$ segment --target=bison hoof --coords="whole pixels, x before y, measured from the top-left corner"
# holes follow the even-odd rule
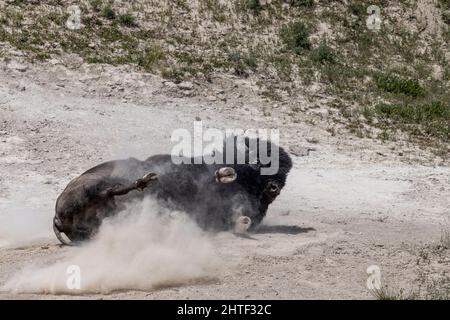
[[[223,167],[221,168],[215,172],[216,180],[217,182],[222,183],[226,183],[224,184],[230,183],[236,180],[237,176],[236,172],[233,168],[229,167]]]
[[[251,219],[247,216],[240,216],[236,221],[234,230],[236,233],[243,234],[247,232],[251,225]]]
[[[154,173],[148,173],[141,178],[137,180],[136,179],[135,185],[136,189],[142,190],[146,188],[151,181],[153,181],[157,180],[157,175]]]

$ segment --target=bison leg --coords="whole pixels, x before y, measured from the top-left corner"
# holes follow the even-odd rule
[[[145,189],[150,183],[157,180],[157,175],[154,173],[148,173],[141,178],[129,185],[124,187],[122,186],[110,188],[100,193],[100,196],[105,197],[111,197],[116,196],[125,195],[134,190],[138,190],[141,191]]]

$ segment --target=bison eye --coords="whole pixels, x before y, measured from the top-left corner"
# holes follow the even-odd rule
[[[279,187],[278,183],[277,183],[273,181],[272,181],[268,183],[267,187],[269,192],[273,194],[277,194],[279,191]]]

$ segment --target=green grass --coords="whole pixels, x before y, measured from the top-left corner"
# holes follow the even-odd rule
[[[134,64],[149,72],[161,73],[165,77],[179,81],[196,77],[208,80],[216,73],[226,73],[233,69],[239,77],[253,76],[263,90],[263,96],[272,100],[280,100],[297,95],[301,86],[308,86],[319,81],[322,93],[338,99],[339,108],[353,110],[355,105],[369,106],[343,120],[351,122],[350,129],[357,136],[371,136],[386,140],[398,139],[400,129],[414,140],[420,140],[431,145],[435,141],[448,142],[448,111],[450,70],[444,58],[445,46],[450,38],[450,29],[444,32],[444,40],[428,41],[429,55],[418,56],[415,47],[418,34],[406,26],[392,20],[387,11],[381,13],[393,28],[384,32],[375,33],[367,29],[365,22],[368,4],[383,5],[381,0],[372,2],[351,1],[344,11],[334,6],[326,6],[324,1],[302,0],[286,0],[290,9],[282,8],[282,1],[274,1],[263,6],[259,0],[238,0],[221,5],[215,0],[201,0],[198,9],[187,0],[177,0],[166,9],[153,2],[147,6],[131,5],[121,14],[112,0],[88,0],[89,4],[81,5],[83,28],[69,31],[65,26],[68,15],[61,0],[45,1],[45,11],[37,2],[17,1],[0,12],[0,40],[25,53],[31,59],[45,59],[65,53],[77,54],[87,62],[116,64]],[[334,36],[317,43],[310,36],[320,22],[327,23],[333,30]],[[433,67],[436,63],[443,67],[443,80],[433,80]],[[137,17],[152,24],[136,24]],[[448,0],[440,0],[441,8],[449,4]],[[188,11],[199,15],[192,21]],[[384,105],[373,106],[375,101],[385,101]],[[403,0],[398,6],[409,6]],[[358,122],[352,118],[364,115]],[[393,68],[392,57],[397,61]],[[441,149],[448,152],[447,145]],[[370,128],[367,123],[378,128]]]
[[[138,25],[136,21],[136,19],[133,15],[129,13],[125,13],[118,16],[118,20],[121,25],[129,27],[137,27]]]
[[[375,109],[377,113],[384,116],[388,118],[407,123],[418,123],[418,124],[441,119],[448,121],[450,121],[450,110],[449,106],[447,106],[440,102],[433,102],[429,104],[419,105],[390,105],[384,104],[378,105]]]
[[[348,7],[350,12],[354,15],[358,16],[359,17],[366,15],[366,8],[367,8],[363,3],[357,2],[351,2]]]
[[[102,17],[103,17],[109,20],[115,20],[116,18],[116,13],[112,7],[108,5],[109,6],[104,7],[102,11]]]
[[[286,54],[283,54],[279,55],[273,55],[270,59],[271,64],[273,65],[275,69],[280,80],[283,81],[289,82],[292,80],[291,76],[292,70],[292,64],[290,59],[288,55]]]
[[[242,0],[244,1],[243,6],[247,9],[252,10],[255,14],[259,14],[263,8],[259,1],[260,0]]]
[[[312,61],[319,64],[334,63],[336,62],[336,55],[334,51],[331,47],[327,45],[325,41],[321,41],[323,42],[316,48],[312,50],[310,55]]]
[[[395,291],[386,287],[381,287],[383,288],[371,290],[370,292],[374,297],[375,299],[380,300],[410,300],[414,299],[414,295],[409,297],[404,295],[404,290],[402,289]]]
[[[159,61],[163,59],[164,55],[163,51],[162,50],[159,46],[153,46],[145,49],[143,53],[139,55],[137,63],[147,71],[153,71],[155,66]]]
[[[252,50],[248,53],[238,52],[233,52],[228,55],[228,60],[230,64],[234,69],[235,75],[240,76],[247,77],[249,70],[255,71],[257,67],[257,59],[256,55]]]
[[[285,45],[285,48],[298,54],[299,54],[306,49],[310,49],[311,45],[309,40],[309,36],[310,32],[309,29],[303,21],[295,21],[297,22],[292,22],[283,26],[280,32],[280,37]]]
[[[290,0],[289,2],[291,6],[296,7],[313,7],[314,5],[314,0]]]
[[[411,136],[425,141],[430,138],[433,138],[443,142],[450,142],[450,106],[440,102],[429,102],[431,103],[419,104],[380,104],[371,109],[367,108],[363,109],[362,113],[369,123],[374,123],[374,118],[378,119],[378,126],[392,132],[398,129],[408,132]]]
[[[375,77],[377,87],[383,91],[391,93],[402,94],[413,97],[421,97],[425,95],[425,90],[421,85],[418,80],[412,79],[404,79],[399,77],[395,75],[390,74],[386,75],[382,74]]]

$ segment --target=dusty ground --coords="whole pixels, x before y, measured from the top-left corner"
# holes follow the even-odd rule
[[[415,290],[420,283],[417,277],[425,272],[426,280],[450,270],[449,251],[440,245],[442,229],[450,215],[450,167],[408,144],[387,144],[340,134],[333,136],[328,132],[326,120],[321,121],[321,108],[306,110],[303,120],[293,122],[282,106],[258,99],[251,82],[216,78],[211,85],[195,84],[193,89],[181,89],[156,77],[121,68],[80,65],[68,69],[54,61],[42,66],[25,65],[12,61],[0,65],[0,286],[25,266],[56,261],[62,251],[69,254],[72,248],[61,248],[52,234],[50,222],[56,197],[72,178],[99,162],[114,158],[131,156],[143,157],[154,153],[170,151],[170,133],[177,128],[193,129],[193,120],[200,118],[207,127],[228,128],[280,128],[281,144],[295,154],[295,167],[282,194],[272,206],[260,231],[247,237],[238,237],[229,232],[209,237],[224,267],[207,281],[193,281],[184,285],[164,287],[146,291],[121,291],[106,295],[83,295],[89,298],[148,298],[152,299],[201,298],[359,299],[372,297],[366,287],[366,268],[372,264],[381,267],[382,283],[393,289]],[[75,296],[22,294],[5,291],[0,293],[0,298],[71,298]]]

